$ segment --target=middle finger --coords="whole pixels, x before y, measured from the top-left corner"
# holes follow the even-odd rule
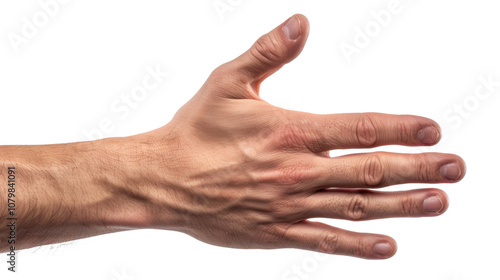
[[[335,187],[348,188],[358,188],[362,187],[373,188],[377,188],[391,185],[407,183],[453,183],[462,179],[465,173],[465,163],[460,157],[452,154],[434,153],[405,154],[382,152],[352,154],[333,158],[315,157],[315,164],[320,167],[319,174],[311,183],[313,191],[320,189]]]

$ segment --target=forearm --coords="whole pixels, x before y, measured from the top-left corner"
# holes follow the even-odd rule
[[[54,243],[135,228],[144,227],[148,224],[148,204],[151,200],[148,195],[140,191],[139,168],[146,168],[139,159],[146,153],[139,143],[123,138],[111,138],[97,141],[50,145],[22,146],[0,146],[0,218],[2,225],[0,229],[0,252],[6,252],[13,246],[18,250],[40,245]],[[15,168],[15,191],[8,185],[9,167]],[[15,205],[15,210],[12,214],[8,209],[8,193],[13,193],[10,198]],[[10,227],[5,226],[15,221],[15,245],[12,240]],[[8,217],[17,219],[8,221]]]

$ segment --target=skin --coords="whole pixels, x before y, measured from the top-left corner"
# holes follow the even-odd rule
[[[318,217],[354,220],[364,220],[397,217],[434,217],[446,212],[449,199],[442,190],[431,188],[392,192],[372,190],[390,185],[408,183],[454,183],[462,179],[465,173],[465,163],[456,155],[439,153],[403,154],[380,152],[353,154],[330,158],[328,152],[335,149],[368,148],[384,145],[433,145],[439,141],[440,131],[438,124],[427,118],[408,115],[391,115],[376,113],[319,115],[282,109],[271,105],[259,97],[259,87],[262,81],[298,55],[305,46],[310,24],[302,14],[294,16],[259,39],[246,53],[214,70],[196,95],[178,111],[170,123],[158,129],[138,135],[76,143],[38,146],[0,146],[0,181],[6,183],[8,166],[16,167],[16,250],[124,230],[151,228],[181,231],[209,244],[239,248],[296,248],[371,259],[389,258],[396,253],[396,241],[385,235],[352,232],[307,219]],[[11,245],[7,243],[8,228],[0,227],[0,250],[6,253]],[[8,214],[3,201],[0,210],[0,220],[5,221]],[[0,186],[2,197],[6,197],[8,187],[2,182]]]

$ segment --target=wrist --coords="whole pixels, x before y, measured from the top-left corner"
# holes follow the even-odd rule
[[[138,229],[149,228],[178,229],[181,224],[179,217],[174,205],[175,188],[180,187],[179,176],[175,176],[178,140],[169,127],[165,126],[157,130],[133,136],[103,139],[96,142],[96,156],[99,160],[99,166],[100,174],[97,180],[103,195],[101,202],[101,214],[99,218],[103,224],[116,229]]]

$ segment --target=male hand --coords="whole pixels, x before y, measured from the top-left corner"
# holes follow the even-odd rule
[[[307,219],[317,217],[354,220],[364,220],[397,217],[430,217],[442,214],[448,207],[447,195],[439,189],[418,189],[409,191],[385,192],[369,190],[397,184],[410,183],[453,183],[462,179],[465,173],[465,163],[456,155],[436,153],[404,154],[381,152],[354,154],[331,158],[327,151],[336,149],[369,148],[384,145],[405,145],[410,146],[433,145],[440,140],[440,128],[434,121],[422,117],[406,115],[391,115],[376,113],[319,115],[282,109],[271,105],[260,98],[259,87],[262,81],[296,57],[304,47],[309,31],[308,20],[302,15],[294,15],[290,19],[259,39],[249,50],[234,60],[216,68],[196,95],[180,109],[169,124],[156,130],[127,138],[104,140],[113,147],[134,156],[122,161],[128,174],[127,181],[125,211],[118,211],[111,222],[137,228],[159,228],[179,230],[207,243],[235,248],[297,248],[372,259],[388,258],[396,253],[396,242],[387,235],[351,232]],[[131,148],[120,148],[122,144]]]

